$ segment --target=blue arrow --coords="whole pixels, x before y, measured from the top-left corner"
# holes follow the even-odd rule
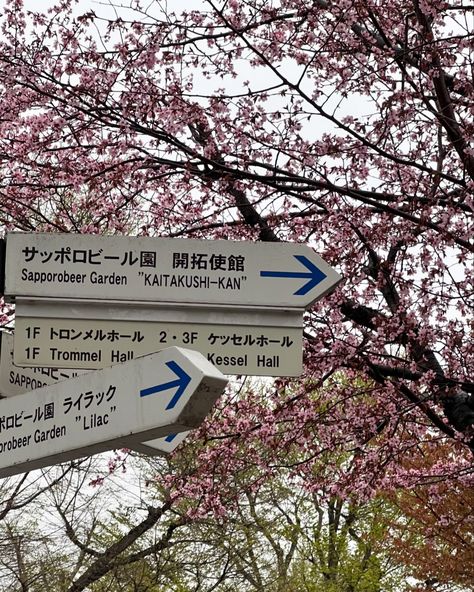
[[[298,290],[293,294],[300,296],[307,294],[312,289],[327,277],[321,270],[317,267],[304,255],[294,255],[295,258],[310,271],[308,272],[294,272],[272,271],[261,271],[259,276],[263,277],[298,278],[307,278],[310,280],[306,283]]]
[[[176,392],[167,406],[166,410],[173,409],[186,389],[192,378],[174,361],[170,361],[165,364],[175,373],[178,378],[175,380],[144,389],[140,390],[140,397],[144,397],[150,395],[177,387],[177,391]]]

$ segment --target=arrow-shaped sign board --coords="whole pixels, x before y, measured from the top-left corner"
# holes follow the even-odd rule
[[[49,233],[8,233],[6,241],[5,296],[10,299],[20,296],[34,297],[86,299],[225,305],[229,306],[306,308],[334,288],[341,279],[338,273],[308,246],[296,243],[263,243],[139,237],[126,237]]]
[[[174,433],[154,440],[133,444],[133,450],[144,454],[153,456],[166,455],[174,451],[185,439],[190,432],[186,432]]]
[[[7,397],[16,396],[52,384],[72,378],[85,372],[84,370],[71,370],[46,367],[18,367],[13,364],[13,336],[0,331],[0,397]],[[182,432],[178,434],[168,434],[167,436],[131,446],[134,450],[150,455],[165,454],[171,453],[185,439],[189,432]],[[0,414],[2,409],[0,402]]]
[[[164,438],[171,447],[174,435],[199,426],[225,387],[228,380],[198,352],[174,347],[119,365],[90,373],[0,401],[0,478],[120,447],[132,447],[156,438]]]

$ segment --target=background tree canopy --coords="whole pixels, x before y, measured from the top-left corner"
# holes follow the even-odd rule
[[[473,211],[474,163],[473,7],[463,0],[371,1],[233,0],[196,2],[181,11],[172,3],[132,1],[84,9],[78,1],[62,0],[47,11],[24,9],[22,0],[8,0],[3,6],[0,60],[0,222],[4,230],[118,234],[256,241],[286,241],[307,243],[344,276],[344,283],[305,314],[304,375],[294,382],[282,378],[263,387],[238,380],[200,431],[172,461],[149,461],[146,480],[161,492],[155,499],[137,496],[135,509],[104,526],[101,514],[88,516],[84,533],[69,515],[76,502],[66,494],[51,506],[74,550],[72,564],[56,559],[64,568],[50,588],[79,592],[122,570],[123,583],[131,574],[126,565],[142,566],[143,582],[124,584],[123,590],[231,590],[232,577],[250,590],[270,590],[260,560],[268,560],[276,590],[302,561],[293,590],[317,590],[320,580],[344,590],[391,590],[384,564],[411,565],[424,590],[471,583],[464,569],[435,567],[429,556],[386,542],[402,525],[418,525],[411,542],[429,539],[439,558],[447,548],[472,558],[472,524],[450,493],[455,490],[470,505],[469,489],[473,484],[474,417],[473,344]],[[46,496],[56,496],[82,475],[83,489],[94,476],[80,464],[55,469],[55,485],[26,478],[6,480],[1,515],[9,551],[7,562],[20,590],[33,590],[22,550],[29,533],[42,532],[41,523],[15,522],[18,511]],[[198,525],[191,536],[205,547],[218,538],[219,553],[214,566],[204,551],[196,551],[197,560],[177,566],[174,551],[190,523]],[[283,505],[262,518],[252,508],[258,493],[263,509],[268,491]],[[355,526],[361,506],[377,523],[375,538]],[[356,557],[359,580],[344,579],[345,566]],[[291,482],[308,497],[303,503],[287,494]],[[258,557],[250,557],[255,536],[265,548]],[[229,532],[248,547],[231,549]],[[416,492],[417,506],[406,500],[409,491]],[[423,513],[423,503],[432,509],[432,522]],[[212,519],[223,525],[220,531],[205,522]],[[35,549],[51,549],[44,537]],[[3,322],[11,321],[11,310],[4,308]]]

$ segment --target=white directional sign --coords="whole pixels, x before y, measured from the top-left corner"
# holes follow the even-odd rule
[[[83,369],[74,371],[47,367],[18,367],[13,364],[13,336],[0,331],[0,397],[16,396],[38,388],[72,378],[85,372]],[[164,437],[131,446],[134,450],[148,454],[157,454],[170,453],[185,439],[189,432],[182,432],[178,434],[169,434]]]
[[[18,296],[85,299],[222,304],[254,307],[305,308],[334,288],[341,278],[338,273],[308,246],[296,243],[265,243],[136,237],[129,237],[44,233],[8,233],[6,242],[5,296],[12,299]]]
[[[129,362],[87,374],[0,401],[0,478],[119,447],[127,447],[156,438],[165,438],[171,446],[173,435],[199,426],[226,385],[227,379],[198,352],[173,347]]]
[[[114,320],[45,318],[23,317],[19,303],[15,328],[15,352],[14,363],[18,366],[51,366],[62,368],[96,369],[119,363],[173,345],[192,348],[200,352],[224,374],[238,374],[268,376],[298,376],[302,370],[302,327],[276,327],[178,323],[162,321],[153,322]]]
[[[168,434],[167,436],[141,443],[135,443],[130,447],[134,450],[150,456],[166,455],[174,451],[185,439],[189,434],[188,430],[184,432]]]

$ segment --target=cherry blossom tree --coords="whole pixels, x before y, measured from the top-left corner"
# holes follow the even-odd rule
[[[472,485],[474,404],[473,357],[473,288],[474,88],[472,78],[473,10],[465,0],[330,1],[274,0],[205,0],[179,13],[159,1],[112,4],[81,13],[79,2],[61,0],[46,13],[26,11],[21,0],[8,0],[1,19],[0,85],[1,223],[5,229],[296,242],[309,244],[344,276],[344,283],[305,314],[304,376],[296,382],[280,378],[265,392],[250,388],[246,396],[226,399],[200,433],[208,445],[196,452],[192,471],[169,476],[175,495],[192,495],[201,501],[195,513],[224,515],[235,494],[231,477],[250,464],[259,467],[262,479],[286,465],[309,491],[323,490],[330,496],[367,498],[380,490],[426,484],[455,478],[465,487]],[[450,447],[452,453],[415,467],[402,462],[421,446],[435,449],[438,444]]]
[[[367,502],[347,501],[316,492],[308,494],[304,483],[291,477],[292,468],[278,470],[272,478],[259,479],[259,468],[250,464],[234,476],[233,485],[237,492],[225,516],[209,513],[196,517],[201,500],[184,495],[170,503],[164,475],[189,473],[200,444],[195,442],[166,460],[129,457],[125,465],[123,455],[117,455],[111,475],[98,455],[82,462],[47,469],[34,481],[31,476],[2,482],[3,509],[9,507],[0,520],[0,591],[5,592],[78,592],[84,590],[92,592],[167,591],[274,592],[323,590],[327,592],[398,592],[418,564],[408,568],[404,565],[407,553],[397,553],[392,560],[392,537],[399,534],[391,523],[404,517],[393,503],[379,498]],[[422,534],[422,530],[413,528],[406,546]],[[26,505],[27,512],[18,511],[22,502]]]

